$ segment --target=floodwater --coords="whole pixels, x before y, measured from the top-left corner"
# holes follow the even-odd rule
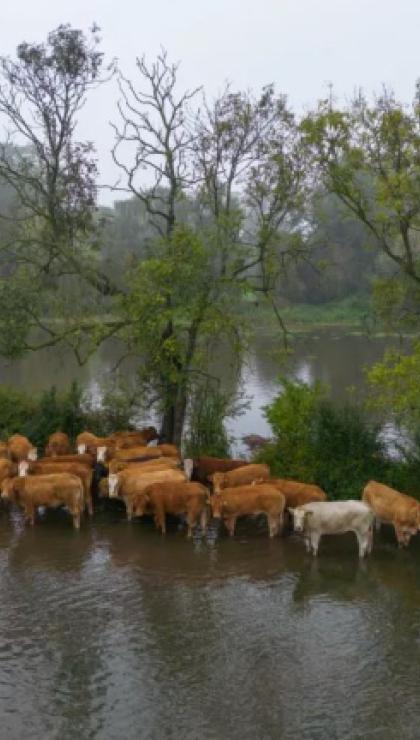
[[[23,527],[18,513],[2,513],[0,521],[0,737],[9,740],[33,739],[124,740],[175,738],[190,740],[304,739],[311,740],[409,740],[419,737],[420,650],[420,536],[405,552],[397,549],[391,531],[380,533],[372,557],[360,563],[353,535],[323,538],[317,560],[306,554],[302,541],[293,535],[268,540],[263,523],[240,523],[234,541],[223,535],[189,541],[175,524],[164,538],[155,531],[151,521],[127,523],[122,512],[102,512],[76,532],[65,513],[47,512],[33,529]]]
[[[267,436],[271,432],[262,409],[279,391],[278,379],[280,375],[294,376],[305,382],[311,383],[317,380],[329,386],[333,398],[340,400],[348,398],[350,392],[356,397],[364,395],[366,388],[365,369],[381,358],[386,349],[399,343],[396,338],[369,337],[363,334],[344,334],[338,330],[329,329],[313,333],[295,335],[292,346],[293,352],[287,360],[280,360],[281,342],[269,334],[262,332],[256,337],[245,363],[240,382],[233,380],[229,356],[226,351],[218,364],[217,371],[223,379],[225,388],[231,390],[238,389],[248,401],[249,406],[242,415],[228,421],[229,431],[237,441],[236,450],[241,449],[240,440],[243,435],[255,433]],[[94,396],[99,396],[99,385],[115,377],[115,368],[121,355],[121,345],[115,342],[108,342],[84,367],[78,367],[72,354],[60,353],[54,349],[33,354],[20,361],[8,361],[0,359],[0,383],[37,392],[55,385],[58,390],[66,390],[75,379]],[[135,377],[136,360],[128,360],[120,365],[118,372],[125,379]],[[143,422],[154,421],[152,417]]]
[[[1,509],[0,520],[0,740],[164,740],[413,740],[420,737],[420,535],[403,551],[397,549],[392,531],[386,528],[376,537],[373,556],[360,563],[354,535],[323,538],[317,560],[306,554],[302,541],[294,534],[269,540],[263,522],[240,522],[234,540],[213,530],[206,539],[187,540],[184,531],[173,522],[165,538],[158,534],[149,520],[128,523],[119,509],[100,511],[76,533],[65,512],[46,512],[32,529],[24,527],[19,513]],[[286,371],[310,382],[316,378],[330,384],[333,397],[343,398],[349,385],[364,393],[363,369],[381,356],[387,342],[359,336],[344,337],[330,333],[298,338]],[[48,354],[0,367],[0,381],[37,391],[54,383],[64,389],[75,377],[92,390],[117,359],[114,349],[109,347],[80,372],[69,358]],[[253,399],[249,410],[230,424],[235,434],[268,433],[261,408],[277,391],[278,362],[266,352],[272,348],[269,338],[260,337],[245,369],[241,386]]]

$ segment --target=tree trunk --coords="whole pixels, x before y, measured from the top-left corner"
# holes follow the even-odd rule
[[[161,436],[166,442],[181,446],[182,436],[185,420],[187,404],[187,391],[185,386],[172,386],[168,388],[165,406],[162,421],[160,433]]]

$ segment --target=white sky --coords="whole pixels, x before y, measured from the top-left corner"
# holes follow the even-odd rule
[[[102,48],[108,58],[117,57],[124,74],[134,76],[134,57],[144,54],[152,60],[162,45],[167,49],[171,61],[181,61],[180,86],[191,88],[202,84],[210,96],[220,91],[227,79],[234,87],[259,89],[264,84],[274,82],[278,91],[286,93],[295,109],[312,107],[318,98],[326,95],[328,82],[333,83],[336,94],[343,98],[360,85],[369,93],[379,90],[383,83],[394,88],[399,98],[409,102],[413,95],[415,81],[420,75],[420,0],[159,0],[1,0],[0,53],[13,55],[20,41],[44,41],[47,33],[62,22],[87,30],[94,20],[101,28]],[[111,183],[117,176],[109,154],[113,136],[109,121],[116,120],[115,105],[118,93],[114,82],[93,94],[81,118],[80,138],[93,140],[98,150],[102,182]],[[101,199],[110,203],[114,196],[104,195]]]

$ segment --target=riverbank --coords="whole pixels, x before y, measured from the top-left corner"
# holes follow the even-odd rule
[[[287,333],[302,333],[334,328],[341,329],[344,333],[363,332],[383,333],[383,327],[375,326],[372,307],[367,296],[354,295],[343,299],[322,304],[315,304],[303,303],[291,305],[277,305],[278,313]],[[266,303],[251,300],[244,306],[244,313],[248,314],[252,312],[259,327],[263,329],[264,333],[277,332],[279,327],[279,319],[272,307]]]

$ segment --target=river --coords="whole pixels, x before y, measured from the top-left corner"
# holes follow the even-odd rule
[[[97,512],[92,522],[83,521],[80,533],[73,530],[66,512],[46,512],[32,530],[24,527],[18,512],[0,511],[0,737],[6,740],[126,740],[176,738],[182,740],[377,740],[413,740],[419,736],[420,654],[420,536],[414,539],[407,550],[399,551],[389,527],[376,534],[373,555],[359,563],[354,535],[323,538],[317,560],[306,554],[301,539],[293,534],[269,541],[263,523],[240,521],[234,541],[213,530],[207,538],[187,541],[184,531],[173,522],[165,538],[157,534],[150,520],[127,523],[121,510],[115,508]],[[309,381],[317,378],[329,383],[335,398],[343,398],[349,385],[364,393],[363,367],[381,356],[386,341],[330,334],[300,337],[286,371]],[[69,358],[48,354],[1,368],[0,380],[35,391],[55,383],[64,389],[75,376],[90,389],[115,360],[112,352],[105,352],[78,373]],[[267,431],[260,407],[275,394],[278,363],[263,352],[266,338],[261,338],[249,360],[243,379],[243,389],[255,398],[246,414],[230,423],[236,435]]]

